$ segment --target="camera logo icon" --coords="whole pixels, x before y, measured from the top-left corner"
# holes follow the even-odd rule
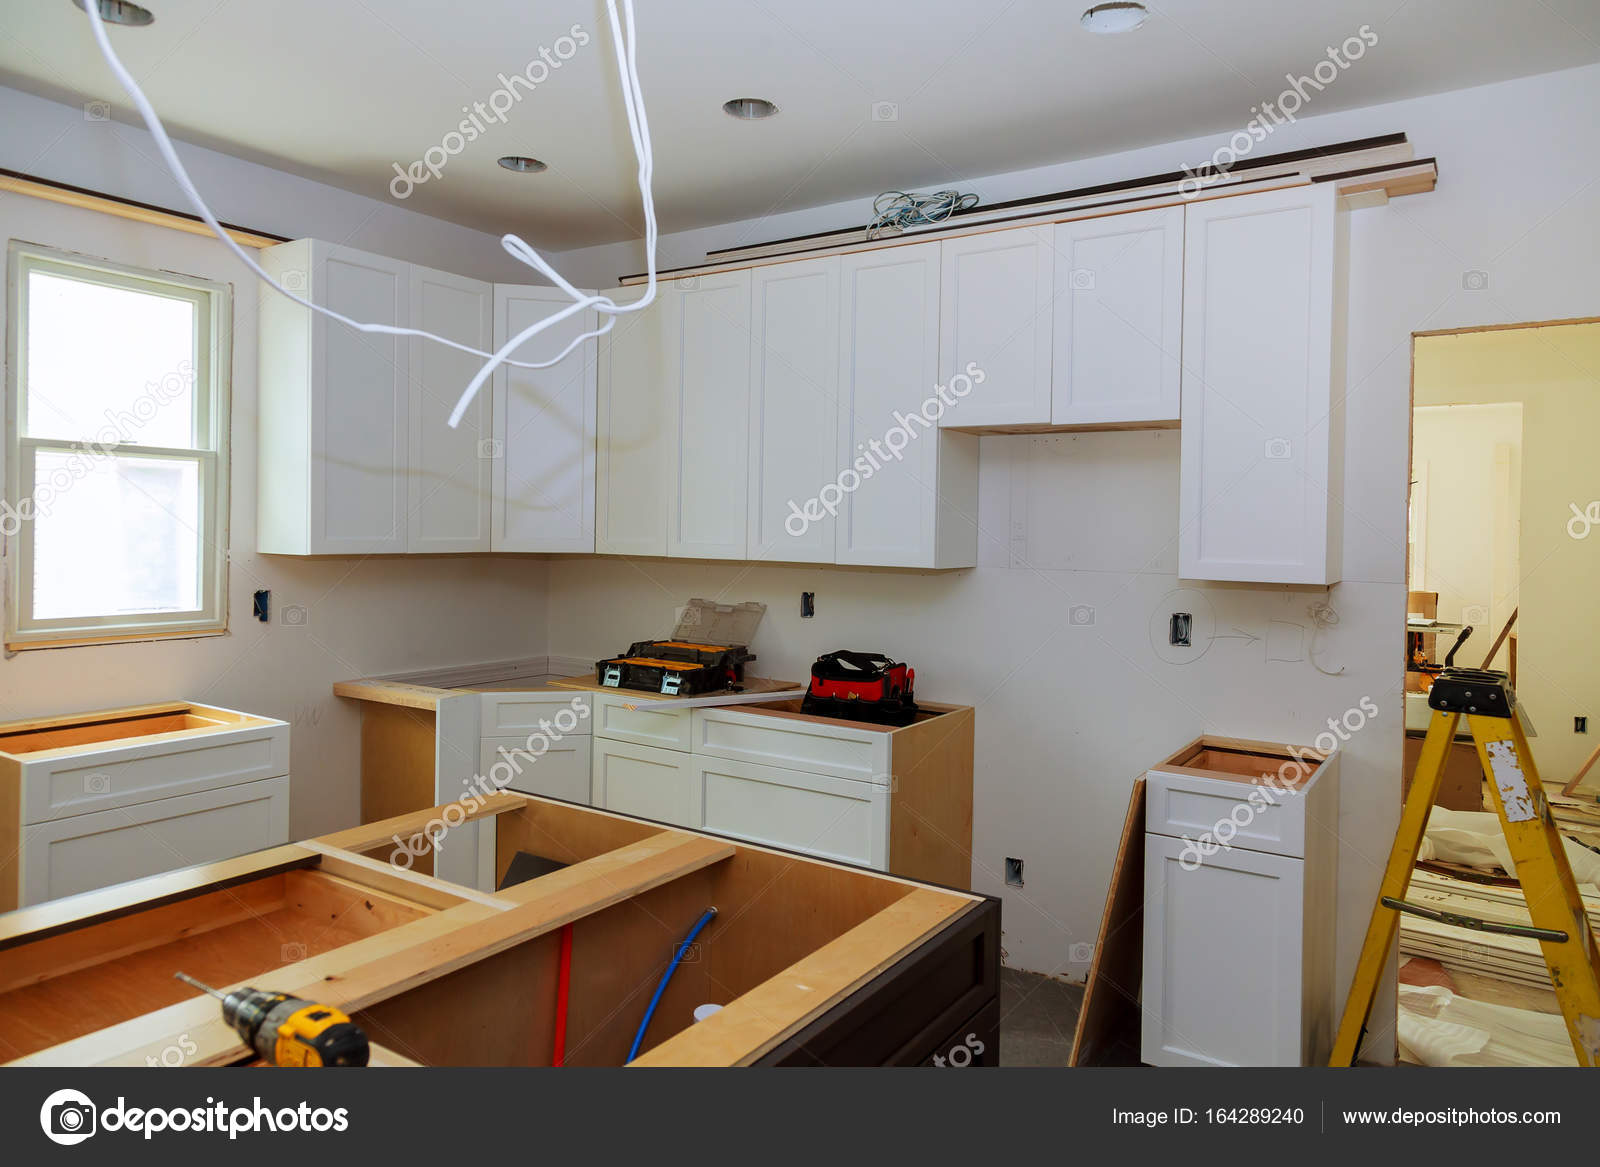
[[[481,460],[494,460],[503,457],[503,443],[501,439],[491,438],[479,439],[477,446],[477,457]]]
[[[886,101],[873,102],[870,108],[870,117],[873,122],[893,122],[899,119],[899,108],[897,103]]]
[[[1292,449],[1291,442],[1286,438],[1268,438],[1264,444],[1264,457],[1269,460],[1289,460],[1292,455]]]
[[[85,793],[91,795],[102,795],[110,793],[111,785],[110,775],[103,773],[94,773],[86,776],[84,782]]]
[[[83,108],[84,120],[90,122],[109,122],[111,115],[111,103],[101,100],[94,100],[84,103]]]
[[[1069,624],[1076,627],[1085,627],[1094,625],[1096,621],[1096,615],[1094,607],[1080,604],[1072,606],[1069,610]]]
[[[1463,272],[1462,279],[1462,286],[1465,291],[1484,291],[1489,287],[1489,275],[1486,271],[1474,269]]]
[[[284,288],[290,292],[303,293],[308,290],[308,280],[306,272],[298,269],[282,272],[281,282]]]
[[[1094,290],[1096,286],[1095,273],[1093,269],[1083,268],[1077,268],[1070,271],[1070,285],[1073,290],[1078,291]]]
[[[60,1145],[77,1145],[97,1133],[97,1107],[86,1095],[74,1089],[63,1089],[54,1092],[45,1099],[40,1112],[40,1122],[44,1133],[52,1141]]]
[[[304,606],[296,605],[286,605],[281,611],[281,622],[287,626],[305,626],[307,622],[308,611]]]

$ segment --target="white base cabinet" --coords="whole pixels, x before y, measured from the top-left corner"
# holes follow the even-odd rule
[[[703,791],[703,829],[884,870],[888,869],[890,792],[888,786],[696,754],[692,756],[696,782]]]
[[[1334,901],[1337,879],[1338,755],[1305,750],[1306,764],[1297,765],[1282,746],[1201,738],[1147,773],[1141,1059],[1153,1066],[1290,1066],[1326,1064],[1332,1043],[1336,1004],[1334,992]],[[1259,781],[1264,774],[1290,778],[1279,786]]]
[[[29,905],[191,865],[223,859],[288,842],[289,726],[281,721],[195,703],[179,702],[0,725],[0,781],[18,794],[17,814],[0,823],[0,852],[19,856],[17,885],[11,887],[0,867],[0,910]]]

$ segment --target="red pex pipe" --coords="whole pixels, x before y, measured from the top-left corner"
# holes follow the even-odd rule
[[[566,924],[560,931],[559,965],[552,1062],[552,1066],[559,1067],[564,1065],[570,983],[572,946],[572,924]]]

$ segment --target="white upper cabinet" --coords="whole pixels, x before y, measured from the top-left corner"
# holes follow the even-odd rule
[[[942,426],[965,427],[1046,424],[1051,421],[1052,377],[1052,281],[1056,265],[1050,225],[997,231],[942,241],[938,373],[945,382],[974,365],[982,374],[972,374],[973,388],[939,421]]]
[[[595,551],[606,554],[666,556],[668,537],[668,443],[677,428],[670,412],[676,403],[675,384],[665,381],[663,371],[677,365],[679,336],[661,286],[656,303],[644,310],[619,316],[600,348],[596,458]],[[622,298],[637,298],[637,289],[623,289]]]
[[[1342,296],[1343,239],[1332,183],[1204,201],[1187,207],[1184,297],[1179,575],[1191,579],[1325,585],[1339,578],[1342,415],[1334,352],[1342,350],[1335,305]]]
[[[550,368],[530,369],[504,365],[494,374],[492,468],[492,547],[494,551],[588,553],[595,551],[595,440],[597,345],[592,337]],[[497,285],[495,289],[493,343],[497,349],[518,333],[572,303],[569,296],[555,288]],[[577,337],[596,328],[596,314],[591,308],[563,319],[532,339],[515,355],[518,360],[537,362],[554,358]]]
[[[484,359],[429,340],[409,337],[410,361],[409,406],[410,450],[408,469],[408,534],[406,550],[411,553],[481,552],[490,550],[490,477],[492,466],[492,394],[485,385],[455,429],[447,421],[461,393],[482,364]],[[490,351],[493,285],[420,267],[410,268],[411,326],[484,351]]]
[[[841,472],[815,495],[814,513],[838,512],[835,561],[842,564],[938,568],[976,564],[977,436],[937,429],[941,411],[950,412],[936,394],[939,376],[940,243],[936,241],[849,254],[841,257],[838,450]]]
[[[1179,418],[1183,303],[1184,208],[1173,207],[1062,223],[1055,226],[1053,402],[1049,420],[1056,425],[1174,422]]]
[[[749,386],[748,557],[760,560],[833,563],[836,522],[825,514],[813,522],[795,511],[838,476],[838,376],[840,259],[826,258],[762,266],[752,271]]]
[[[410,344],[405,338],[357,331],[313,312],[267,288],[259,296],[259,415],[258,552],[300,555],[398,553],[406,551],[408,534],[409,386]],[[319,241],[298,240],[261,251],[263,269],[287,287],[356,321],[405,327],[410,323],[409,264]]]
[[[751,272],[743,270],[676,281],[664,287],[662,308],[675,335],[667,343],[657,379],[671,410],[667,456],[668,556],[715,559],[744,559],[747,539],[747,414],[750,396],[750,312]]]

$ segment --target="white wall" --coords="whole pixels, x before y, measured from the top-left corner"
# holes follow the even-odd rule
[[[1545,784],[1564,787],[1595,747],[1600,707],[1600,630],[1583,613],[1600,577],[1600,542],[1587,529],[1587,516],[1596,498],[1592,437],[1600,427],[1600,323],[1586,323],[1559,327],[1498,330],[1424,338],[1417,345],[1415,392],[1418,407],[1451,403],[1450,412],[1519,408],[1522,418],[1522,460],[1519,486],[1518,701],[1538,732],[1531,745]],[[1588,717],[1594,729],[1580,735],[1573,730],[1575,716]],[[1582,522],[1575,517],[1573,507],[1586,514]],[[1501,618],[1487,635],[1498,634]]]
[[[911,659],[924,696],[978,706],[974,885],[1003,897],[1007,962],[1024,968],[1082,976],[1072,946],[1093,941],[1131,778],[1199,731],[1304,742],[1367,695],[1383,712],[1345,747],[1340,824],[1342,844],[1337,926],[1340,993],[1352,971],[1398,817],[1402,736],[1400,639],[1405,607],[1410,345],[1412,330],[1593,314],[1600,220],[1600,66],[1302,121],[1277,131],[1261,150],[1274,151],[1405,130],[1420,154],[1440,157],[1439,190],[1351,215],[1344,580],[1326,595],[1340,623],[1315,630],[1306,610],[1321,590],[1185,584],[1175,576],[1177,442],[1168,433],[985,438],[981,479],[983,567],[947,574],[592,559],[558,560],[551,575],[551,651],[597,656],[668,628],[673,606],[691,595],[763,600],[772,606],[758,641],[761,673],[799,677],[815,653],[842,646],[882,649]],[[1221,136],[1013,175],[951,180],[992,200],[1183,168],[1207,158]],[[707,249],[864,221],[864,202],[728,225],[664,240],[662,265],[694,262]],[[634,245],[569,252],[562,270],[598,286],[644,266]],[[1155,626],[1179,606],[1209,620],[1218,640],[1182,660],[1165,648]],[[1027,887],[1006,889],[999,874],[1005,855],[1026,858]],[[1092,627],[1071,627],[1067,611],[1080,602],[1096,608]],[[798,620],[798,591],[818,592],[815,621]],[[1011,561],[1013,524],[1021,522],[1022,541]]]
[[[124,262],[231,282],[234,292],[230,602],[231,632],[226,637],[26,652],[0,662],[0,720],[174,699],[199,700],[292,720],[291,835],[303,838],[354,824],[359,818],[359,714],[356,704],[331,696],[333,681],[369,674],[544,653],[547,564],[538,557],[416,557],[297,559],[256,555],[256,279],[214,240],[13,195],[0,194],[0,241],[15,237]],[[493,238],[224,156],[186,149],[221,218],[285,234],[315,235],[471,274],[492,275],[498,247]],[[80,111],[0,89],[0,165],[166,205],[177,206],[147,140],[125,127],[83,121]],[[307,610],[304,627],[251,620],[251,592],[270,587],[275,614],[294,604]]]
[[[1423,538],[1420,576],[1414,560],[1410,590],[1438,593],[1437,619],[1475,625],[1471,651],[1464,648],[1460,659],[1479,661],[1518,604],[1517,590],[1523,423],[1521,403],[1473,405],[1415,406],[1412,458],[1414,503],[1421,501],[1411,536]],[[1502,646],[1493,667],[1505,668],[1510,648]],[[1450,647],[1446,637],[1438,656]]]

